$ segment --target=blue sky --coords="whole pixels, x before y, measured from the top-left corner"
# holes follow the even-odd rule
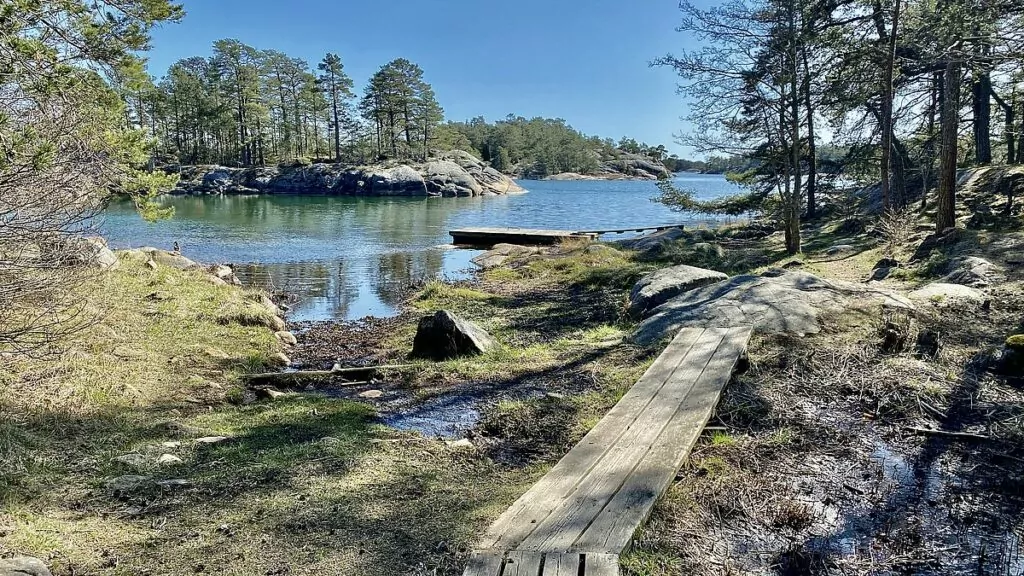
[[[675,94],[675,75],[670,69],[648,67],[649,60],[688,45],[685,35],[673,31],[679,19],[677,0],[517,0],[513,2],[460,0],[181,0],[188,14],[182,23],[155,30],[150,58],[150,73],[159,78],[174,61],[188,56],[209,55],[214,39],[236,38],[259,49],[276,49],[316,64],[327,51],[338,53],[360,91],[367,78],[387,61],[401,56],[420,64],[450,119],[463,120],[482,115],[492,121],[513,113],[524,116],[562,117],[580,131],[616,139],[625,135],[653,144],[663,144],[683,156],[688,151],[673,142],[673,134],[687,128],[679,118],[685,112],[681,98]]]

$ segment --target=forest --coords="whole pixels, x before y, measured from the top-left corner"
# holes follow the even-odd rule
[[[679,92],[691,101],[689,121],[695,128],[681,138],[684,143],[703,153],[740,155],[755,160],[743,180],[754,192],[780,197],[779,217],[785,224],[789,252],[800,251],[800,218],[814,218],[820,207],[820,170],[818,149],[825,138],[845,149],[845,155],[830,162],[831,171],[880,182],[882,203],[886,209],[901,210],[934,188],[935,226],[941,231],[954,225],[957,168],[995,163],[1024,163],[1024,4],[1013,0],[735,0],[707,9],[683,1],[680,31],[698,39],[702,47],[659,58],[653,64],[677,70],[680,79]],[[690,200],[684,191],[668,191],[665,200],[686,206]]]
[[[364,163],[382,160],[424,160],[431,149],[465,149],[503,171],[537,178],[564,172],[592,173],[603,160],[625,153],[639,154],[671,166],[675,160],[663,145],[652,146],[624,137],[618,142],[582,134],[561,119],[509,117],[490,124],[481,116],[465,122],[444,121],[444,112],[419,65],[400,57],[380,67],[359,94],[338,55],[329,52],[314,68],[306,61],[275,50],[260,50],[234,39],[215,41],[210,58],[192,57],[175,62],[158,81],[145,73],[124,77],[119,88],[127,104],[126,121],[129,127],[147,130],[157,138],[157,158],[167,164],[216,164],[246,166],[318,161]]]

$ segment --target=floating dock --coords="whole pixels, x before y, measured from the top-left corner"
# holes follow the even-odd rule
[[[661,231],[673,228],[683,228],[680,224],[659,226],[639,227],[604,230],[552,230],[517,228],[469,228],[452,230],[449,232],[453,239],[453,243],[457,245],[490,247],[496,244],[503,243],[526,245],[551,245],[564,240],[580,238],[595,240],[603,234],[620,234],[630,232]]]

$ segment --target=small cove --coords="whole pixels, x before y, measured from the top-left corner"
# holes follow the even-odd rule
[[[169,249],[176,241],[185,255],[203,263],[231,263],[244,284],[292,295],[296,300],[289,315],[290,321],[351,320],[371,316],[385,317],[395,314],[409,285],[432,278],[469,279],[475,267],[469,261],[480,252],[450,247],[449,229],[476,226],[576,229],[594,229],[665,224],[695,224],[695,215],[674,212],[650,200],[659,193],[653,181],[523,181],[527,194],[508,196],[464,198],[432,198],[289,196],[167,196],[163,203],[176,209],[173,219],[155,223],[142,222],[131,205],[115,204],[106,211],[98,228],[114,249],[147,246]],[[739,189],[720,175],[683,174],[676,177],[677,185],[695,190],[702,199],[736,193]]]

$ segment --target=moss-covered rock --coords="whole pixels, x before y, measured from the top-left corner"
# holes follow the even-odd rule
[[[1024,353],[1024,334],[1017,334],[1011,336],[1007,338],[1005,344],[1008,349],[1013,350],[1017,352]]]

